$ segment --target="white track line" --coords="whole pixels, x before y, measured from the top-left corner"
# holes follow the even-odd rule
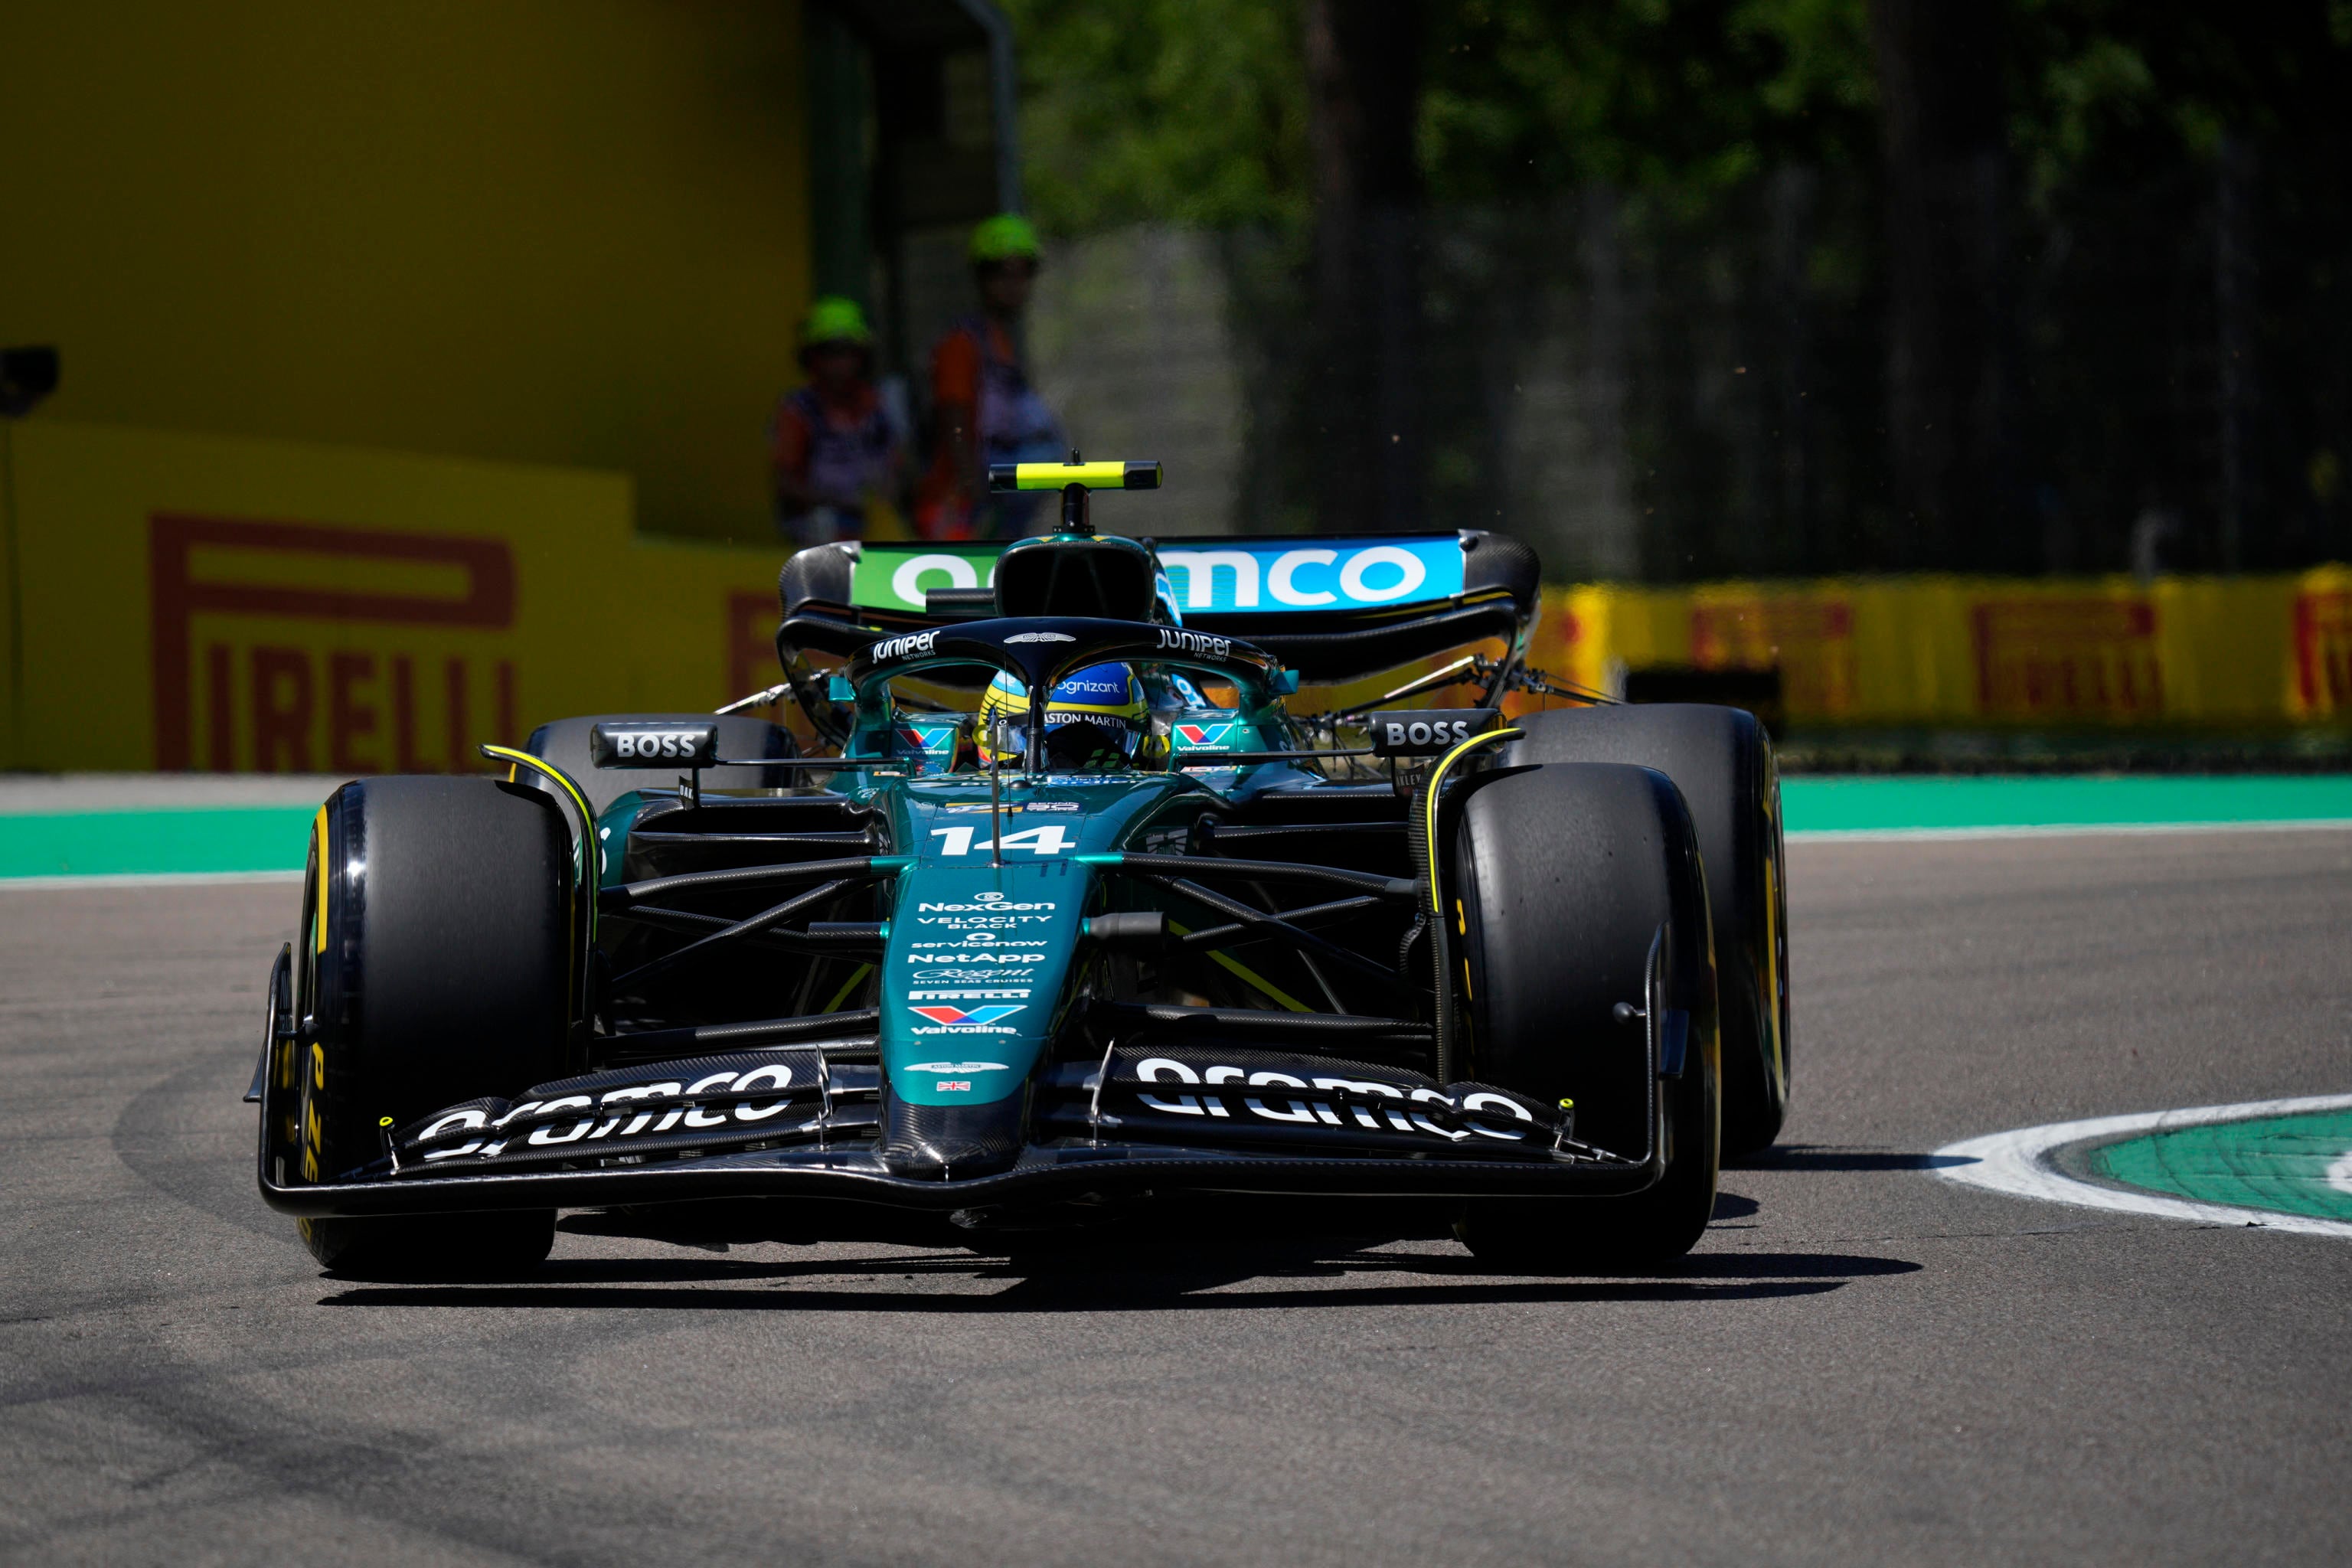
[[[2252,1225],[2282,1231],[2352,1237],[2352,1224],[2233,1205],[2207,1204],[2085,1182],[2057,1171],[2048,1157],[2060,1148],[2094,1140],[2108,1141],[2132,1133],[2204,1124],[2352,1108],[2352,1095],[2336,1095],[2194,1108],[2092,1119],[2007,1131],[1956,1142],[1935,1152],[1935,1158],[1969,1162],[1934,1168],[1946,1180],[2010,1194],[2074,1205],[2141,1214],[2235,1227]],[[2352,1152],[2329,1170],[2330,1183],[2352,1187]]]
[[[1790,842],[1828,843],[1922,842],[2078,836],[2334,830],[2352,829],[2352,818],[2324,818],[2294,820],[2011,826],[1954,827],[1788,830],[1784,837]]]
[[[0,891],[123,888],[188,887],[299,881],[304,872],[298,868],[282,870],[40,876],[0,877]]]

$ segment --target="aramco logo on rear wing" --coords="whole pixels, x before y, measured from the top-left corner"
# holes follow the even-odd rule
[[[383,772],[454,772],[476,767],[478,741],[516,741],[516,670],[509,648],[518,598],[513,551],[502,540],[337,528],[283,521],[157,513],[149,520],[156,765],[165,770]]]

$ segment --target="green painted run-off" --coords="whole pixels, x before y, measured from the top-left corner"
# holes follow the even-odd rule
[[[2094,1174],[2119,1184],[2207,1203],[2352,1221],[2352,1110],[2336,1110],[2184,1127],[2141,1135],[2093,1151],[2088,1160]],[[2330,1182],[2331,1167],[2341,1173],[2342,1187]]]
[[[1782,784],[1786,827],[1794,833],[2352,821],[2352,775],[2117,776],[2114,777],[1793,777]],[[0,815],[0,878],[299,870],[304,861],[311,807],[268,805]]]
[[[1795,777],[1783,782],[1784,827],[1793,833],[2079,826],[2087,827],[2352,820],[2352,774],[2202,775],[1892,777]]]
[[[0,816],[0,878],[300,871],[307,859],[309,832],[317,807],[268,805]]]

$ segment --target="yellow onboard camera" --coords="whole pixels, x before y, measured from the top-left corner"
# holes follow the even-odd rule
[[[1088,499],[1093,489],[1156,489],[1162,487],[1163,468],[1159,461],[1084,461],[1074,448],[1067,463],[990,464],[989,476],[991,492],[1060,490],[1063,496],[1061,531],[1075,534],[1092,533]]]

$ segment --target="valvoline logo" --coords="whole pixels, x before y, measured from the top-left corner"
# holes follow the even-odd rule
[[[1190,746],[1202,746],[1220,744],[1234,727],[1231,723],[1213,725],[1181,723],[1174,726],[1174,731]]]
[[[901,726],[897,729],[898,741],[902,748],[928,754],[952,751],[957,732],[951,728],[927,729],[911,726]]]
[[[935,1024],[949,1026],[982,1026],[993,1024],[1024,1009],[1021,1005],[990,1005],[969,1009],[947,1005],[921,1005],[911,1007],[913,1012]]]

